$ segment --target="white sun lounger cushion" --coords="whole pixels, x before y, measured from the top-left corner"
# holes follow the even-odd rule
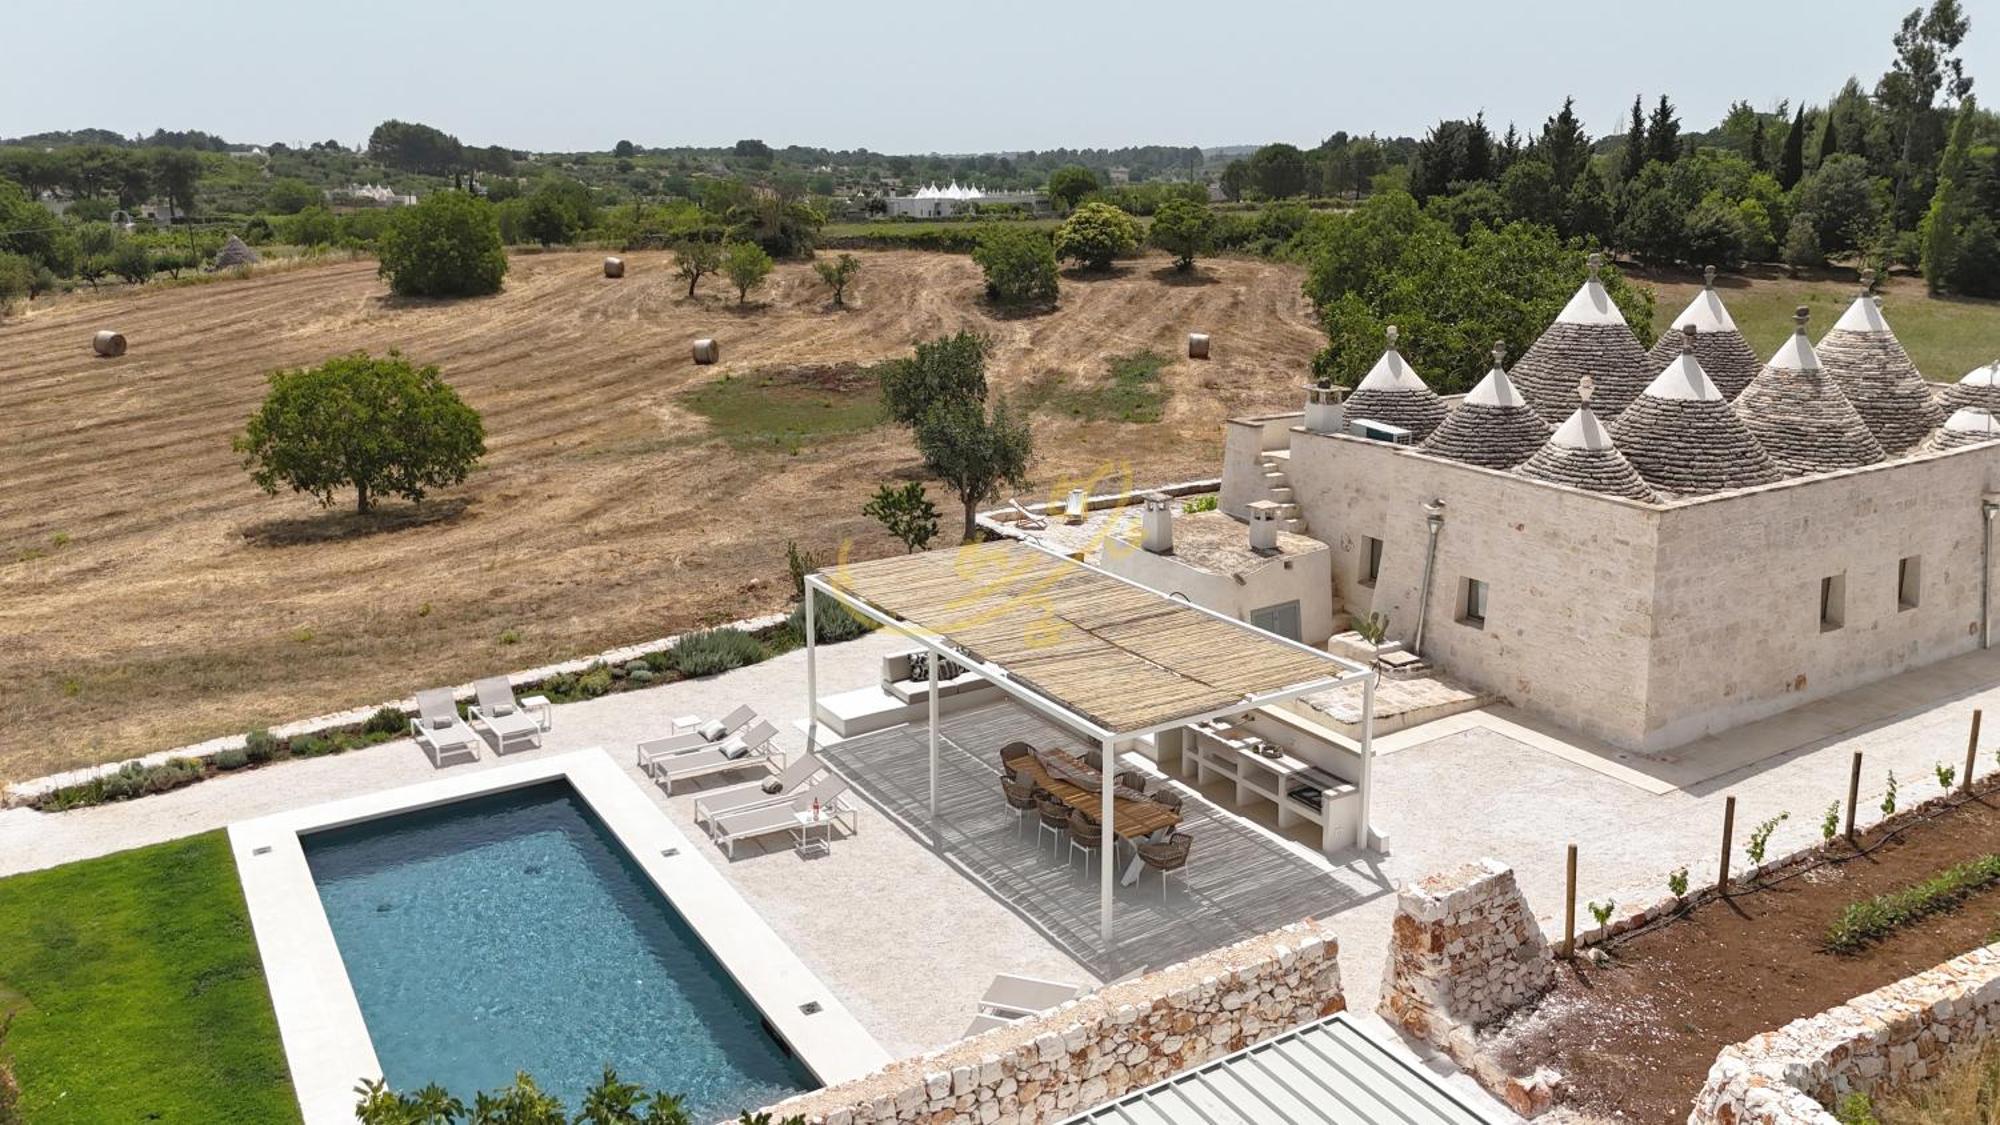
[[[715,742],[721,740],[728,731],[725,725],[721,719],[711,719],[697,728],[702,737],[709,742]]]

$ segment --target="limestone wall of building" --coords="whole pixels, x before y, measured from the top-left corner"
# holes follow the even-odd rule
[[[1232,418],[1225,423],[1222,483],[1218,505],[1220,511],[1243,521],[1249,518],[1249,504],[1264,497],[1263,469],[1260,459],[1262,452],[1288,449],[1290,429],[1303,419],[1302,413]]]
[[[1853,1092],[1877,1098],[1936,1076],[1952,1055],[1991,1040],[2000,1030],[2000,944],[1984,947],[1815,1015],[1725,1048],[1718,1056],[1688,1118],[1691,1125],[1836,1125],[1830,1109]]]
[[[987,1032],[929,1055],[903,1060],[862,1079],[798,1096],[770,1108],[775,1120],[799,1114],[810,1125],[876,1125],[890,1122],[929,1125],[1038,1125],[1065,1120],[1079,1112],[1300,1025],[1346,1009],[1337,962],[1338,944],[1330,923],[1308,921],[1283,928],[1097,992],[1038,1017]]]
[[[1415,639],[1427,537],[1423,502],[1439,496],[1447,500],[1422,648],[1425,654],[1455,678],[1563,725],[1621,746],[1636,746],[1644,736],[1642,707],[1635,706],[1635,686],[1645,683],[1649,666],[1658,508],[1616,498],[1538,483],[1373,441],[1294,430],[1288,474],[1310,534],[1333,546],[1335,582],[1344,609],[1360,618],[1373,610],[1388,615],[1391,637],[1410,645]],[[1466,623],[1459,600],[1467,578],[1487,583],[1488,599],[1484,625]],[[1381,571],[1371,588],[1364,571],[1368,537],[1382,540]]]
[[[1666,748],[1972,649],[1979,643],[1985,493],[2000,480],[2000,445],[1968,449],[1669,506],[1659,516],[1654,638],[1646,681],[1644,750]],[[1821,579],[1839,578],[1839,628],[1821,628]],[[1916,559],[1916,605],[1901,605],[1898,572],[1902,558]]]

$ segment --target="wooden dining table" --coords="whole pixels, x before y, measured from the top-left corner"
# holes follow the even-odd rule
[[[1115,835],[1129,842],[1137,842],[1178,826],[1182,817],[1176,810],[1150,800],[1114,796],[1112,828]],[[1102,816],[1102,794],[1053,774],[1035,757],[1027,755],[1014,763],[1015,772],[1069,807],[1083,812],[1095,820]],[[1101,773],[1066,751],[1042,750],[1043,754],[1055,757],[1077,770],[1103,778]],[[1136,881],[1143,863],[1135,856],[1121,883],[1128,886]]]

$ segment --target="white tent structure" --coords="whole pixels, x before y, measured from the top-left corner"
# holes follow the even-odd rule
[[[939,665],[945,659],[988,681],[1023,706],[1096,743],[1104,755],[1101,816],[1103,855],[1114,854],[1114,787],[1109,781],[1120,746],[1197,723],[1234,716],[1345,685],[1362,685],[1360,816],[1355,846],[1368,849],[1381,839],[1369,827],[1375,670],[1289,640],[1029,543],[1002,540],[848,565],[806,576],[807,714],[818,715],[815,603],[819,594],[907,636],[930,652],[928,701],[929,815],[932,843],[938,845]],[[1100,938],[1107,953],[1113,944],[1114,864],[1100,863]],[[809,747],[815,744],[817,724],[809,725]]]

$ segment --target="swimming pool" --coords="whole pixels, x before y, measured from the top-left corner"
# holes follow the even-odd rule
[[[474,1092],[504,1085],[521,1069],[573,1104],[608,1063],[626,1080],[684,1095],[697,1120],[732,1117],[818,1085],[764,1028],[760,1013],[566,779],[558,779],[300,836],[304,853],[383,1072],[401,1090],[436,1082],[468,1102]]]

